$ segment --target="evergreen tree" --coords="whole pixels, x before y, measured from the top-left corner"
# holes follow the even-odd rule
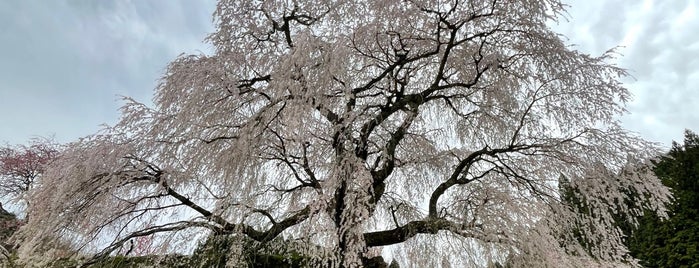
[[[641,220],[639,226],[627,240],[628,246],[633,256],[641,260],[641,264],[646,267],[699,267],[699,141],[699,136],[688,129],[685,133],[684,146],[674,142],[671,151],[656,165],[655,174],[662,180],[664,184],[672,189],[675,199],[669,207],[670,215],[669,220],[663,221],[656,215],[648,213]]]

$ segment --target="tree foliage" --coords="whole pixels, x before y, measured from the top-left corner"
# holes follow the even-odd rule
[[[634,168],[611,188],[608,174],[619,173],[626,164],[656,155],[654,146],[621,129],[616,119],[631,94],[618,80],[627,73],[610,63],[614,51],[595,58],[572,49],[546,25],[564,12],[563,4],[554,0],[501,1],[245,1],[221,0],[214,14],[217,28],[207,39],[216,50],[210,55],[185,55],[172,62],[155,93],[153,108],[127,98],[119,124],[71,144],[44,176],[44,186],[32,193],[32,199],[43,203],[31,208],[32,217],[24,229],[25,252],[50,242],[54,233],[86,252],[98,250],[101,257],[121,249],[128,240],[151,235],[168,251],[178,246],[186,248],[203,229],[218,234],[238,234],[267,245],[281,237],[309,245],[303,255],[314,256],[332,266],[352,267],[379,253],[398,255],[401,262],[424,267],[478,266],[518,255],[534,266],[579,266],[630,261],[619,236],[604,205],[624,194],[617,189],[630,188],[647,198],[646,208],[662,210],[670,192],[655,178]],[[569,253],[585,251],[575,238],[558,243],[558,236],[576,216],[561,203],[557,185],[559,177],[584,178],[580,189],[594,212],[588,215],[595,228],[584,229],[605,240],[589,256]]]
[[[28,145],[7,145],[0,147],[0,198],[7,200],[24,200],[27,192],[36,184],[38,179],[44,171],[47,165],[57,157],[59,153],[60,147],[56,142],[49,138],[38,138],[33,140]]]
[[[684,145],[674,142],[672,148],[668,154],[662,158],[655,168],[656,175],[662,180],[664,184],[671,188],[674,196],[674,201],[668,208],[670,215],[668,220],[662,220],[654,214],[650,214],[642,218],[640,226],[633,233],[629,239],[628,244],[632,254],[646,267],[699,267],[699,136],[690,131],[685,131]]]

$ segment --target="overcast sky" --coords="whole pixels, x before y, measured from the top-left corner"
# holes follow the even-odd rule
[[[207,52],[209,47],[201,41],[213,30],[211,15],[215,4],[214,0],[200,1],[174,0],[123,1],[99,0],[2,0],[0,4],[0,142],[22,143],[34,136],[54,135],[59,141],[66,142],[96,132],[102,124],[114,124],[118,117],[119,95],[131,96],[140,101],[148,102],[167,63],[182,53]],[[566,2],[571,5],[567,18],[551,25],[580,50],[596,55],[616,46],[623,55],[616,63],[628,69],[635,78],[624,80],[636,97],[628,108],[631,113],[621,119],[626,128],[638,133],[647,139],[669,145],[672,140],[680,141],[685,127],[699,132],[699,49],[699,0],[579,0]]]

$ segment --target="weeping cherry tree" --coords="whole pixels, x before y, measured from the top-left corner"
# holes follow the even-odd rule
[[[557,0],[436,1],[432,0],[379,1],[246,1],[220,0],[213,16],[217,30],[206,39],[215,48],[211,55],[183,55],[170,64],[155,92],[153,107],[127,98],[118,124],[72,143],[44,175],[43,185],[32,192],[32,217],[23,229],[24,253],[63,240],[84,253],[115,254],[131,240],[150,236],[164,253],[190,247],[203,231],[244,238],[263,246],[290,240],[319,266],[354,267],[380,253],[407,267],[487,266],[497,263],[543,267],[634,265],[611,218],[614,211],[627,211],[629,223],[642,212],[637,207],[663,211],[670,192],[650,174],[644,161],[657,155],[656,147],[621,128],[618,121],[631,94],[620,82],[627,72],[613,64],[614,50],[597,57],[574,50],[546,25],[565,15],[564,5]],[[575,183],[592,213],[576,213],[561,201],[558,183],[562,176]],[[564,233],[574,225],[597,243],[580,245],[579,239]],[[645,198],[633,207],[620,201],[629,188]]]

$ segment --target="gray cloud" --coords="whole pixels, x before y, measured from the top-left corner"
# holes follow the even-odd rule
[[[683,129],[688,128],[699,132],[699,115],[695,111],[699,104],[699,48],[699,36],[695,33],[699,26],[699,1],[619,0],[615,1],[571,1],[570,22],[559,24],[556,29],[568,36],[571,43],[578,44],[578,48],[594,55],[598,55],[611,47],[622,46],[617,50],[624,55],[618,59],[617,64],[627,69],[634,78],[625,80],[626,85],[631,89],[635,97],[628,107],[630,114],[623,117],[621,122],[629,129],[639,133],[647,139],[669,145],[671,140],[681,140]]]
[[[45,135],[53,133],[61,140],[66,141],[95,132],[101,123],[113,123],[118,115],[117,110],[120,105],[117,95],[128,95],[142,101],[149,101],[152,92],[167,63],[183,52],[192,53],[208,49],[202,42],[207,33],[213,31],[211,16],[214,6],[213,1],[202,2],[176,1],[37,1],[0,1],[0,98],[0,139],[15,143],[23,142],[33,135]]]

